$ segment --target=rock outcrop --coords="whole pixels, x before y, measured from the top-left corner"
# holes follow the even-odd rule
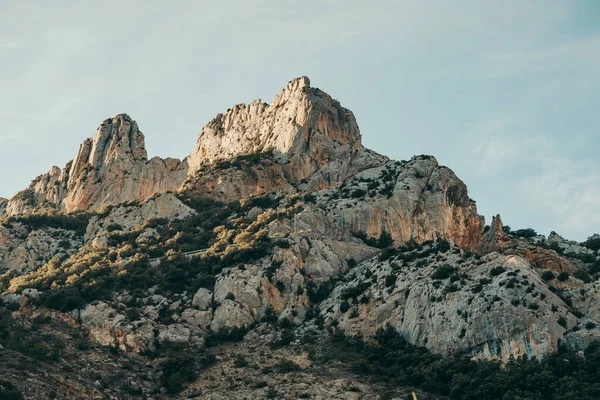
[[[417,156],[405,163],[389,162],[381,167],[364,170],[345,183],[341,197],[330,193],[333,198],[326,200],[326,206],[330,217],[338,221],[340,226],[353,232],[362,232],[371,237],[378,237],[384,231],[390,234],[396,242],[401,243],[412,239],[418,242],[440,238],[449,238],[460,247],[474,249],[481,243],[484,221],[477,213],[475,202],[468,197],[467,187],[450,169],[440,166],[435,158],[428,156]]]
[[[286,165],[286,175],[291,182],[295,183],[312,175],[331,160],[363,149],[358,126],[352,112],[342,107],[340,103],[318,89],[312,88],[307,76],[292,80],[275,98],[270,106],[257,100],[247,105],[242,104],[234,107],[225,114],[219,114],[202,131],[195,148],[188,158],[188,162],[193,172],[202,166],[220,160],[231,159],[240,156],[271,151]]]
[[[19,275],[33,271],[54,257],[68,257],[75,253],[77,247],[81,246],[83,238],[70,230],[47,227],[36,229],[29,228],[25,223],[13,222],[4,225],[0,224],[0,275],[10,271],[15,274]]]
[[[489,230],[483,235],[482,250],[485,253],[495,251],[501,248],[511,241],[508,235],[503,230],[503,225],[500,214],[492,217],[492,221],[490,225]]]
[[[548,237],[547,242],[551,247],[557,248],[561,251],[566,254],[573,255],[594,255],[594,251],[585,247],[581,245],[575,241],[570,241],[565,239],[554,231],[552,231]]]
[[[139,131],[137,123],[124,113],[112,118],[104,121],[93,136],[82,143],[73,161],[69,162],[62,170],[55,166],[47,173],[35,179],[30,187],[10,200],[6,210],[9,215],[26,214],[34,211],[55,210],[70,212],[80,210],[93,211],[107,205],[114,205],[134,201],[145,201],[157,193],[178,189],[188,173],[186,163],[175,159],[161,159],[156,157],[148,161],[143,134]]]
[[[110,230],[121,230],[128,231],[149,219],[158,218],[163,218],[171,220],[176,219],[184,219],[197,213],[194,210],[184,204],[172,193],[165,193],[157,195],[146,201],[138,205],[123,205],[112,207],[108,213],[93,216],[90,221],[87,227],[84,239],[87,241],[94,239]]]
[[[410,342],[427,348],[436,353],[447,354],[463,351],[470,352],[473,357],[484,359],[496,358],[505,362],[512,356],[541,357],[556,350],[566,331],[577,324],[577,320],[563,300],[552,292],[526,260],[517,256],[508,256],[492,253],[480,259],[451,252],[429,254],[426,247],[424,252],[415,251],[410,258],[403,254],[400,258],[394,257],[383,263],[375,259],[364,263],[349,273],[344,284],[338,285],[330,298],[320,305],[328,323],[333,323],[348,334],[360,334],[367,337],[389,323]],[[565,326],[558,325],[559,318],[565,318]],[[416,261],[405,262],[402,256]]]

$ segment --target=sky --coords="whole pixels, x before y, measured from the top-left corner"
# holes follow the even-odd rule
[[[319,87],[355,113],[366,146],[399,161],[418,154],[431,154],[461,177],[487,223],[498,212],[511,228],[532,228],[546,235],[552,230],[579,242],[600,229],[600,2],[596,0],[527,0],[492,2],[487,0],[261,1],[161,1],[105,0],[101,2],[0,0],[0,196],[9,198],[54,165],[62,166],[74,157],[81,142],[92,135],[102,120],[124,112],[136,120],[145,135],[149,156],[182,158],[190,153],[202,127],[216,115],[239,103],[248,103],[259,97],[268,103],[293,77],[310,76],[312,86]]]

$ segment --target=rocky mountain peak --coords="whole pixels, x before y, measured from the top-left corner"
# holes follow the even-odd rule
[[[93,211],[105,206],[137,201],[142,202],[161,192],[193,190],[199,196],[227,202],[235,201],[251,196],[278,193],[312,192],[328,207],[328,217],[333,218],[339,226],[358,234],[377,238],[384,231],[400,244],[412,238],[420,242],[440,237],[450,238],[459,246],[472,249],[481,243],[483,224],[463,182],[448,168],[440,166],[434,157],[422,155],[414,157],[409,162],[396,162],[362,147],[360,130],[353,114],[325,92],[311,86],[307,76],[291,80],[274,98],[271,105],[256,100],[249,104],[240,104],[217,116],[204,127],[190,156],[184,161],[155,158],[148,160],[143,136],[136,122],[125,113],[103,121],[91,138],[84,141],[74,159],[62,169],[56,167],[36,179],[29,188],[11,200],[7,210],[9,216],[49,210],[74,211],[78,210]]]
[[[288,82],[287,86],[278,93],[274,98],[272,102],[272,106],[277,106],[290,100],[295,96],[302,95],[306,93],[305,88],[310,88],[310,79],[304,75],[303,77],[295,78]]]
[[[69,212],[79,210],[92,211],[104,205],[113,205],[136,200],[146,200],[156,193],[177,189],[185,177],[188,168],[178,160],[156,158],[148,160],[145,145],[145,139],[136,122],[128,114],[119,114],[103,121],[92,137],[84,140],[73,160],[68,162],[63,169],[55,166],[47,173],[36,178],[29,187],[10,200],[6,210],[9,215],[26,214],[37,211],[56,209]]]
[[[89,168],[97,170],[108,167],[112,163],[126,157],[132,161],[147,160],[147,155],[144,137],[137,124],[133,119],[126,114],[119,114],[113,118],[104,120],[91,138],[87,139],[82,143],[73,163],[71,174],[72,179],[77,179],[80,175],[82,170]]]
[[[188,159],[189,164],[192,171],[199,169],[202,165],[207,165],[221,160],[232,159],[239,156],[270,151],[285,160],[293,157],[302,158],[304,163],[320,164],[343,153],[362,149],[360,132],[353,113],[342,107],[340,103],[324,92],[310,86],[310,81],[306,76],[290,81],[284,89],[277,94],[270,105],[257,100],[249,104],[238,104],[224,114],[219,114],[202,130],[195,147]]]

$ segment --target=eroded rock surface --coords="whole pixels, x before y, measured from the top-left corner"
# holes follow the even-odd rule
[[[36,270],[40,266],[54,257],[68,257],[76,252],[76,248],[82,244],[83,238],[73,231],[49,227],[32,229],[25,224],[20,222],[0,224],[0,273],[11,271],[18,275]]]
[[[125,114],[121,114],[104,121],[93,136],[82,143],[74,159],[62,169],[55,166],[47,173],[35,179],[29,188],[23,191],[8,202],[7,213],[13,215],[30,213],[37,210],[61,210],[69,212],[80,210],[93,211],[105,205],[112,205],[134,201],[145,201],[157,193],[178,189],[186,177],[187,169],[186,163],[175,159],[161,159],[156,157],[148,161],[144,137],[135,121]]]
[[[475,357],[483,359],[496,358],[506,362],[512,356],[541,357],[556,350],[566,331],[576,325],[577,320],[563,300],[552,292],[526,260],[516,256],[504,256],[497,253],[491,253],[480,259],[449,251],[444,253],[432,253],[417,261],[402,261],[402,256],[382,262],[375,260],[363,263],[347,276],[347,282],[337,287],[330,298],[320,305],[329,323],[337,320],[337,326],[350,334],[371,335],[389,323],[410,342],[427,348],[436,353],[448,354],[463,351],[469,352]],[[561,327],[557,321],[562,317],[567,323]]]

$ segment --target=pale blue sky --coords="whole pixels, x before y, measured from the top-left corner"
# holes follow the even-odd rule
[[[492,214],[501,213],[505,223],[515,228],[531,227],[547,235],[552,230],[579,241],[600,229],[600,1],[470,1],[431,0],[399,1],[107,1],[0,1],[0,196],[11,197],[38,175],[73,158],[81,141],[92,134],[103,119],[125,112],[137,120],[146,137],[148,154],[184,158],[191,150],[202,127],[216,114],[238,103],[260,98],[268,102],[292,77],[308,75],[313,85],[326,91],[355,113],[366,146],[396,159],[407,159],[415,154],[432,154],[462,177],[488,223]]]

